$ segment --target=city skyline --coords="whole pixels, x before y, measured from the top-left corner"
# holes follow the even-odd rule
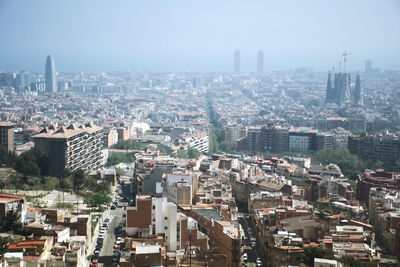
[[[224,0],[215,1],[151,0],[144,1],[74,0],[0,0],[0,187],[1,266],[186,266],[267,267],[282,266],[305,267],[359,267],[400,266],[400,42],[400,0],[342,0],[332,1],[308,0],[254,1]]]
[[[0,24],[5,25],[13,25],[13,27],[1,27],[1,34],[5,41],[0,44],[1,69],[22,69],[35,72],[42,71],[42,58],[51,53],[57,60],[57,69],[62,72],[104,72],[128,69],[135,71],[173,71],[210,72],[217,71],[228,72],[232,71],[232,51],[240,49],[242,58],[241,65],[241,72],[255,72],[254,54],[263,49],[265,61],[264,71],[293,69],[306,66],[322,71],[338,65],[343,51],[351,51],[347,66],[349,70],[363,70],[365,60],[369,59],[382,69],[399,69],[400,56],[398,52],[400,45],[400,38],[397,33],[400,23],[400,4],[395,1],[353,1],[349,3],[343,0],[328,4],[310,0],[296,3],[284,1],[277,3],[255,1],[251,3],[229,2],[208,3],[200,2],[185,3],[178,1],[169,2],[151,1],[144,3],[135,3],[124,1],[113,4],[104,1],[88,2],[4,1],[0,4]],[[62,19],[74,13],[74,20]],[[337,20],[337,13],[341,13],[341,19]],[[211,4],[214,11],[208,10]]]
[[[262,50],[258,50],[256,54],[256,59],[252,62],[255,67],[252,71],[241,71],[241,65],[242,59],[240,50],[236,49],[233,54],[233,67],[231,70],[221,71],[188,71],[180,70],[182,71],[160,70],[143,70],[121,69],[114,69],[107,71],[84,71],[80,70],[72,71],[58,71],[55,67],[54,59],[50,54],[46,58],[46,62],[44,71],[38,70],[39,71],[34,71],[22,68],[10,69],[0,69],[0,71],[15,72],[22,74],[29,75],[29,73],[44,74],[46,81],[47,66],[49,66],[49,74],[54,71],[55,81],[55,87],[57,91],[58,84],[57,77],[59,73],[109,73],[117,71],[140,72],[156,72],[164,73],[173,72],[204,73],[271,73],[276,71],[281,72],[293,72],[295,75],[297,70],[302,69],[308,69],[313,72],[320,73],[330,72],[336,68],[340,69],[341,67],[342,61],[338,61],[338,65],[333,65],[327,69],[315,69],[311,66],[298,66],[286,69],[274,69],[267,71],[264,70],[264,54]],[[346,72],[359,74],[361,72],[367,73],[385,71],[397,71],[397,69],[391,69],[371,68],[376,67],[371,60],[368,59],[363,62],[363,67],[347,70]],[[50,71],[50,66],[53,66],[52,71]],[[238,71],[234,70],[238,67]],[[51,61],[49,62],[49,57]]]

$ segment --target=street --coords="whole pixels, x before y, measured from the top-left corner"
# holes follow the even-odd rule
[[[118,227],[121,220],[124,212],[125,211],[120,208],[115,209],[117,210],[110,210],[109,216],[110,220],[111,220],[107,231],[103,242],[103,246],[100,252],[99,263],[103,264],[103,266],[112,266],[112,262],[113,248],[114,245],[116,240],[115,231],[114,231],[116,227]]]
[[[261,259],[261,254],[258,247],[258,241],[255,246],[253,245],[252,247],[252,243],[251,239],[253,238],[253,241],[256,237],[256,233],[254,230],[251,220],[248,216],[248,214],[244,214],[244,218],[239,218],[238,221],[242,226],[244,230],[246,237],[245,241],[243,242],[244,244],[244,253],[247,253],[247,258],[248,258],[246,267],[247,266],[256,266],[256,259],[259,258]]]

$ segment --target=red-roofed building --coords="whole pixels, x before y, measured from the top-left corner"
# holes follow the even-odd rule
[[[47,252],[50,251],[50,250],[53,245],[54,240],[53,237],[49,236],[44,239],[38,240],[26,240],[15,243],[12,243],[8,244],[7,249],[10,252],[23,252],[24,258],[24,260],[26,256],[35,256],[40,258],[38,259],[43,259],[47,256]]]

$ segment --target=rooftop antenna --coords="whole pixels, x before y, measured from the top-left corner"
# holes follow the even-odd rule
[[[340,60],[339,65],[339,74],[341,72],[341,68],[342,62]]]
[[[349,52],[348,54],[346,51],[341,55],[344,57],[344,68],[343,72],[345,72],[346,66],[346,60],[347,56],[351,55],[352,53]]]

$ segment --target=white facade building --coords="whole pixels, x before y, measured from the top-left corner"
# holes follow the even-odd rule
[[[152,222],[153,234],[161,233],[165,234],[166,241],[167,251],[176,251],[177,248],[179,248],[179,241],[177,241],[177,207],[173,202],[168,202],[167,197],[153,197]]]

